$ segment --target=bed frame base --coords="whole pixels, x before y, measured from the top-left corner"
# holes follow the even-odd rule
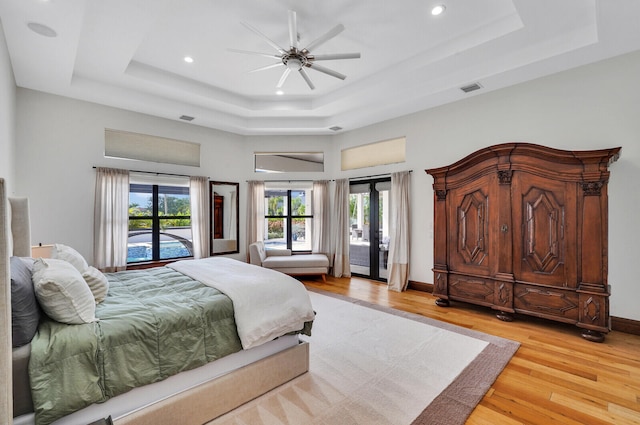
[[[214,380],[197,386],[167,399],[159,401],[140,410],[131,413],[113,420],[114,425],[147,425],[170,424],[204,424],[281,385],[309,371],[309,345],[305,341],[300,344],[248,365]]]

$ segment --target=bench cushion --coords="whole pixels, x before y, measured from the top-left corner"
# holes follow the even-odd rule
[[[327,256],[323,254],[304,254],[302,255],[280,256],[268,256],[262,263],[263,267],[274,269],[289,268],[303,269],[306,268],[329,268],[329,262]]]

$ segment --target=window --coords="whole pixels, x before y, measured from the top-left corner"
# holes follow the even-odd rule
[[[188,257],[193,256],[192,241],[189,187],[141,183],[131,183],[129,194],[129,210],[128,263],[151,261]]]
[[[309,252],[312,248],[311,232],[313,219],[311,202],[312,198],[312,192],[311,188],[295,189],[275,189],[265,189],[265,233],[264,242],[267,249],[290,249],[294,252]]]

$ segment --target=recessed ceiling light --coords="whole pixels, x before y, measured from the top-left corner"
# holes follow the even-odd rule
[[[284,94],[285,93],[281,90],[277,90],[279,91],[276,91],[276,95],[280,96]]]
[[[47,37],[56,37],[57,35],[56,31],[49,27],[43,24],[35,22],[30,22],[28,23],[27,24],[28,28],[40,35]]]
[[[432,15],[437,16],[441,14],[445,11],[446,7],[445,6],[441,4],[442,5],[438,5],[432,8],[431,13]]]
[[[193,63],[194,61],[193,57],[189,56],[185,56],[184,59],[185,62],[188,63]]]

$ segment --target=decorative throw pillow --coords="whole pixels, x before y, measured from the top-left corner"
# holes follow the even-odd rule
[[[80,254],[74,249],[66,245],[60,244],[54,244],[51,256],[55,259],[65,260],[74,266],[81,274],[85,272],[88,267],[88,264],[82,255]]]
[[[17,257],[10,257],[11,283],[12,330],[12,347],[15,348],[28,344],[33,338],[37,330],[41,315],[40,308],[37,302],[33,284],[32,282],[30,264],[26,261],[33,261],[30,259],[24,259]]]
[[[89,265],[82,255],[80,254],[74,249],[66,245],[60,244],[54,244],[52,252],[52,258],[66,261],[74,266],[82,275],[94,296],[96,304],[103,301],[107,294],[109,285],[106,277],[97,269]]]
[[[94,297],[96,304],[100,303],[106,298],[108,291],[109,287],[109,283],[107,277],[99,270],[92,266],[88,266],[88,268],[83,272],[82,276],[88,285]]]
[[[58,322],[69,324],[77,324],[88,323],[96,321],[95,314],[95,301],[92,293],[82,276],[74,266],[64,260],[54,259],[38,259],[34,261],[32,277],[37,298],[42,308],[47,315]]]

